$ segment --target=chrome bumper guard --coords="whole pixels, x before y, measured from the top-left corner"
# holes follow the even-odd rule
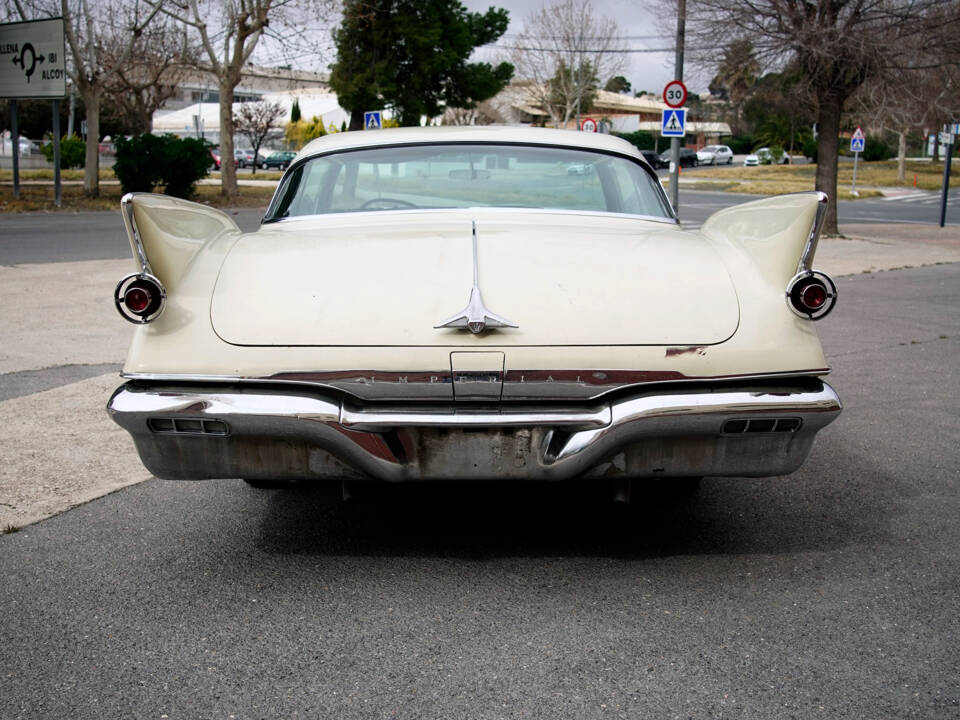
[[[340,479],[421,480],[490,479],[564,480],[582,476],[650,477],[783,475],[797,469],[807,457],[817,432],[835,419],[841,410],[840,400],[830,385],[806,378],[793,384],[646,391],[587,407],[554,407],[354,406],[337,397],[306,392],[301,387],[277,388],[148,385],[131,381],[117,389],[107,405],[111,417],[132,435],[145,466],[157,477],[172,479],[242,478],[284,480]]]

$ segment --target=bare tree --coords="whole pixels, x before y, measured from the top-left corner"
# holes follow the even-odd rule
[[[180,21],[198,34],[205,59],[201,69],[208,70],[217,78],[219,97],[220,135],[221,157],[230,158],[234,156],[234,128],[233,103],[235,87],[240,83],[243,66],[249,62],[258,44],[269,28],[278,36],[288,35],[292,38],[299,37],[304,14],[322,15],[331,5],[330,0],[309,0],[305,3],[294,0],[174,0],[150,0],[154,8]],[[226,198],[237,194],[237,177],[234,165],[227,161],[221,168],[221,192]]]
[[[869,118],[870,127],[894,133],[898,139],[898,181],[905,182],[905,162],[908,134],[922,129],[936,132],[943,123],[950,122],[960,117],[960,42],[953,41],[952,37],[957,31],[956,20],[951,28],[949,4],[933,10],[932,27],[933,32],[947,32],[946,36],[931,43],[929,35],[911,38],[914,46],[903,67],[887,68],[862,86],[854,97],[854,109],[861,115]],[[937,22],[938,14],[943,21]]]
[[[541,106],[550,114],[553,123],[562,127],[583,108],[584,101],[597,86],[597,78],[609,78],[622,72],[624,63],[623,43],[614,19],[597,15],[595,5],[591,0],[559,0],[529,15],[513,49],[512,60],[519,78],[533,81],[529,87],[530,103]]]
[[[87,136],[84,181],[84,192],[90,196],[97,196],[99,192],[99,146],[100,104],[107,84],[119,69],[126,64],[138,39],[156,16],[158,10],[137,0],[125,0],[113,5],[87,0],[10,0],[15,14],[22,20],[60,15],[63,19],[65,40],[69,50],[67,68],[68,75],[84,101]]]
[[[271,130],[278,126],[278,121],[285,113],[283,107],[277,102],[262,101],[242,103],[234,119],[235,130],[249,140],[254,154],[254,160],[252,172],[255,175],[261,145]]]
[[[122,63],[117,58],[110,58],[107,50],[107,63],[117,69],[105,83],[105,93],[111,102],[126,116],[137,133],[149,133],[152,128],[152,116],[166,101],[177,93],[178,87],[191,67],[196,65],[198,55],[196,46],[189,43],[184,27],[167,18],[156,18],[137,39],[127,61]]]
[[[937,42],[945,34],[932,32],[933,14],[948,7],[954,34],[958,29],[956,18],[957,0],[688,0],[688,39],[703,54],[716,43],[717,27],[733,36],[752,40],[759,63],[776,69],[792,61],[806,79],[816,100],[819,138],[816,179],[816,187],[830,195],[825,232],[837,233],[836,199],[839,134],[844,106],[859,87],[882,72],[908,66],[914,39],[924,37]],[[934,44],[928,44],[933,55],[939,52]]]
[[[474,108],[447,108],[442,118],[442,124],[456,126],[501,124],[507,122],[499,110],[488,100],[480,103]]]

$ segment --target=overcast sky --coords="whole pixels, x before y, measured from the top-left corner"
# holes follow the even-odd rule
[[[672,3],[658,3],[654,0],[594,0],[593,5],[598,16],[604,16],[614,19],[618,24],[620,34],[628,39],[623,42],[630,49],[672,48],[674,43],[675,20],[658,21],[651,8],[661,8],[667,12]],[[634,90],[646,90],[659,93],[674,76],[674,54],[672,50],[666,52],[637,52],[627,54],[625,75],[631,83]],[[548,4],[547,0],[461,0],[471,11],[483,11],[492,5],[507,9],[510,13],[510,25],[507,35],[520,33],[528,16]],[[697,92],[703,90],[694,79],[688,85],[692,91]],[[504,37],[498,44],[510,44],[510,37]],[[689,81],[694,75],[686,71],[685,75]]]

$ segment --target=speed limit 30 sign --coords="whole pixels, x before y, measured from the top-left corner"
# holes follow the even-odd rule
[[[672,108],[679,108],[684,105],[688,94],[687,89],[681,80],[674,80],[666,85],[663,92],[663,99],[665,104]]]

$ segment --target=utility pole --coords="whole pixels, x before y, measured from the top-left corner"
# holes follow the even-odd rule
[[[683,77],[683,64],[685,28],[686,0],[678,0],[677,34],[676,39],[675,62],[675,80],[682,81]],[[670,198],[675,211],[679,212],[678,194],[679,176],[680,144],[681,138],[671,137],[670,189]]]

